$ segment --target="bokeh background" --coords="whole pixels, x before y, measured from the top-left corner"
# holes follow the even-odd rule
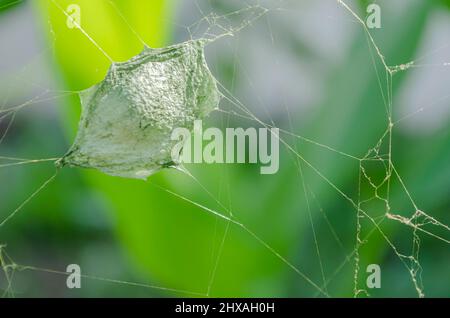
[[[3,263],[31,266],[36,269],[6,266],[0,278],[0,287],[4,296],[27,297],[161,297],[206,295],[213,296],[313,297],[323,295],[245,230],[161,189],[168,189],[225,215],[232,214],[331,296],[350,297],[354,292],[356,210],[336,189],[281,145],[279,173],[260,176],[258,165],[191,165],[187,167],[199,182],[176,170],[160,171],[146,182],[105,176],[101,172],[66,168],[0,229]],[[40,159],[62,157],[75,135],[80,109],[77,92],[101,81],[111,63],[79,30],[66,27],[67,18],[60,9],[76,3],[81,7],[81,27],[116,61],[124,61],[139,53],[143,46],[132,29],[154,48],[203,36],[212,22],[211,32],[220,32],[220,26],[238,27],[253,17],[247,6],[259,4],[270,9],[267,14],[235,34],[208,45],[205,52],[211,70],[217,80],[261,120],[359,158],[376,146],[388,125],[383,98],[387,98],[386,74],[361,25],[334,0],[306,1],[150,0],[107,0],[0,0],[0,106],[3,110],[26,103],[17,114],[1,112],[0,143],[0,219],[4,219],[56,171],[51,162],[10,166],[7,157]],[[450,77],[450,15],[448,1],[414,0],[376,1],[382,9],[382,28],[370,31],[390,66],[416,60],[416,66],[394,75],[392,89],[393,121],[401,120],[393,127],[392,150],[393,162],[418,207],[444,224],[450,224],[450,96],[448,92]],[[407,267],[416,268],[409,258],[399,259],[390,243],[403,255],[412,255],[413,231],[403,224],[383,218],[386,209],[381,200],[370,200],[364,207],[377,222],[389,241],[366,219],[361,219],[361,238],[370,235],[359,250],[358,288],[364,288],[368,263],[382,266],[382,288],[368,291],[378,297],[414,297],[418,296]],[[359,162],[289,134],[282,138],[350,198],[372,198],[375,192],[368,182],[359,185]],[[419,232],[421,274],[419,280],[427,296],[444,297],[450,296],[450,274],[449,231],[433,226],[426,228],[448,242]],[[397,178],[392,177],[390,188],[391,213],[410,217],[416,211]],[[206,123],[213,127],[260,127],[253,121],[225,112],[214,112]],[[81,289],[67,289],[63,272],[68,264],[79,264],[84,275]],[[374,184],[386,177],[386,168],[380,161],[365,162],[364,167]],[[362,18],[369,1],[347,1]],[[184,293],[133,285],[126,282],[160,286],[194,293]],[[239,111],[224,98],[220,108],[226,111]],[[388,153],[385,139],[379,146],[381,155]],[[386,196],[386,187],[380,187],[380,196]]]

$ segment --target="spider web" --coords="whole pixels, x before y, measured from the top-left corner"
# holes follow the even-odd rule
[[[211,296],[218,269],[224,256],[223,251],[232,227],[236,227],[265,249],[311,288],[313,296],[327,297],[340,296],[330,292],[330,284],[348,264],[352,264],[353,296],[370,296],[369,290],[363,285],[363,264],[370,262],[364,259],[364,247],[369,245],[374,236],[379,236],[403,267],[418,297],[425,297],[425,289],[422,277],[423,268],[420,261],[421,243],[423,239],[433,239],[436,244],[450,244],[450,227],[422,209],[409,189],[396,162],[393,136],[401,122],[425,111],[425,106],[398,119],[395,110],[394,86],[397,78],[415,69],[433,67],[448,68],[450,61],[445,61],[432,65],[419,63],[424,57],[391,65],[373,32],[366,27],[364,16],[357,11],[357,4],[339,0],[324,2],[343,11],[340,22],[358,26],[358,32],[363,32],[366,40],[365,55],[369,60],[371,69],[376,75],[378,87],[372,91],[380,96],[383,103],[376,106],[384,112],[385,126],[374,144],[366,144],[364,151],[356,154],[298,133],[293,122],[295,105],[289,105],[283,100],[284,113],[288,127],[280,129],[280,136],[271,136],[279,139],[295,168],[298,190],[302,196],[304,207],[299,213],[306,215],[312,240],[310,253],[318,260],[318,275],[312,275],[284,254],[262,235],[253,230],[253,225],[242,219],[248,219],[217,195],[194,172],[194,167],[186,166],[178,168],[178,173],[187,176],[191,183],[199,187],[216,204],[214,208],[186,194],[180,193],[150,180],[150,184],[161,191],[172,195],[174,200],[182,200],[223,222],[225,226],[223,233],[213,240],[218,242],[212,252],[212,264],[207,285],[203,291],[189,291],[90,275],[81,275],[86,279],[158,290],[178,295]],[[239,57],[239,42],[233,49],[231,40],[240,41],[241,33],[263,26],[268,30],[265,40],[275,47],[277,36],[273,31],[274,16],[292,15],[290,2],[281,0],[267,3],[260,1],[232,3],[231,7],[238,6],[225,14],[215,13],[212,3],[197,1],[192,2],[201,18],[188,26],[177,26],[187,39],[206,38],[212,47],[221,42],[233,52],[233,70],[240,69],[251,89],[255,84]],[[225,126],[233,119],[241,120],[249,125],[270,128],[283,126],[274,116],[274,112],[263,100],[245,102],[237,97],[237,85],[234,78],[229,87],[218,81],[223,100],[216,112]],[[350,211],[355,224],[353,245],[349,250],[340,237],[340,230],[330,221],[327,211],[321,205],[321,198],[316,194],[318,182],[325,185],[329,190],[327,195],[339,197],[341,206]],[[0,120],[5,123],[0,139],[0,145],[5,142],[18,114],[37,104],[59,100],[78,93],[78,91],[58,91],[45,89],[33,98],[15,106],[7,106],[8,96],[4,98],[3,106],[0,112]],[[330,171],[322,171],[319,158],[310,159],[304,155],[305,149],[317,149],[330,158],[336,158],[336,165],[341,162],[349,162],[357,176],[353,191],[334,181]],[[14,276],[23,271],[44,272],[56,275],[68,275],[64,271],[19,264],[6,253],[6,244],[0,247],[0,261],[6,282],[4,296],[14,296]],[[316,211],[325,221],[330,235],[341,250],[344,259],[330,272],[325,263],[330,261],[323,253],[320,242],[322,233],[318,231]],[[53,174],[14,209],[1,217],[0,232],[4,229],[31,200],[42,193],[51,182],[58,178],[59,169]],[[61,158],[26,159],[6,155],[0,157],[2,169],[56,162]],[[403,226],[405,230],[399,233],[410,243],[410,247],[404,247],[384,224],[391,223]],[[108,54],[82,26],[78,26],[80,32],[111,62],[115,62]],[[391,197],[394,192],[399,193],[409,202],[409,208],[398,208]],[[143,45],[148,46],[126,20],[114,3],[109,2]],[[226,187],[230,198],[230,185],[222,179],[220,185]],[[51,2],[60,9],[61,14],[69,16],[56,1]],[[217,71],[218,67],[214,65],[212,69]]]

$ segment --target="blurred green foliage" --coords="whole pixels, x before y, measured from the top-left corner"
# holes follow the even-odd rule
[[[19,3],[17,0],[0,0],[0,11],[6,10],[11,8]]]

